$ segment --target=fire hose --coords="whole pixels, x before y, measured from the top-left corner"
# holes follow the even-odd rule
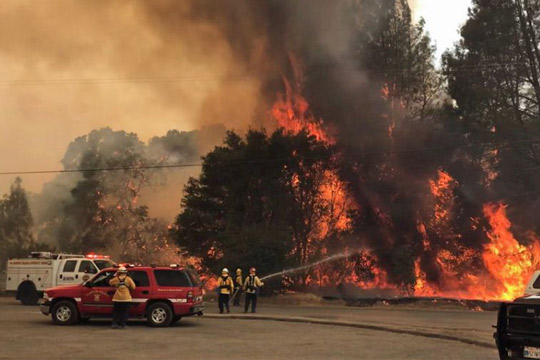
[[[238,286],[233,293],[231,297],[232,300],[233,298],[233,303],[235,298],[235,297],[239,291],[240,289]]]

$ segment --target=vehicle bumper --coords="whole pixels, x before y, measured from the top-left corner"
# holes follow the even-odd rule
[[[50,314],[50,310],[51,304],[49,300],[42,300],[40,303],[40,309],[41,313],[45,315],[49,315]]]
[[[192,306],[190,309],[190,315],[197,315],[202,316],[205,309],[205,304],[203,303]]]
[[[201,303],[189,304],[174,304],[174,313],[177,315],[183,316],[184,317],[198,315],[202,315],[205,309],[205,305],[202,301]]]

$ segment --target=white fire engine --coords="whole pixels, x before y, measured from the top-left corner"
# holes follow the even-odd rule
[[[15,293],[17,299],[26,305],[36,304],[41,296],[44,290],[56,286],[61,286],[79,284],[85,281],[102,269],[113,266],[114,262],[110,260],[108,256],[91,254],[85,255],[63,254],[53,254],[49,252],[32,252],[28,258],[12,259],[8,259],[7,272],[6,291]]]

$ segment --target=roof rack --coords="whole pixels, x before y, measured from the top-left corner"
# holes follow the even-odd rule
[[[31,252],[29,258],[44,259],[58,259],[77,258],[84,258],[84,255],[72,254],[55,254],[50,252],[38,251],[34,251],[36,252]]]

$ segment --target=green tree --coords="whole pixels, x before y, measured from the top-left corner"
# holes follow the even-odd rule
[[[467,21],[461,30],[462,39],[456,47],[444,55],[444,72],[448,79],[448,92],[456,103],[454,111],[457,120],[462,124],[469,143],[483,143],[487,145],[471,147],[468,151],[476,166],[483,169],[482,181],[493,198],[503,198],[511,206],[513,215],[520,219],[522,228],[538,228],[537,221],[531,214],[535,212],[535,197],[516,197],[515,193],[533,193],[539,190],[540,174],[537,170],[540,163],[540,148],[537,143],[540,133],[540,107],[540,88],[539,83],[540,71],[539,30],[540,9],[538,1],[524,0],[474,0]]]
[[[2,266],[9,257],[28,256],[27,252],[33,250],[35,246],[34,238],[32,233],[33,221],[28,202],[26,192],[22,186],[22,179],[17,177],[11,186],[9,194],[5,194],[2,200],[0,200],[0,263]]]
[[[26,192],[22,186],[22,179],[17,177],[10,189],[10,193],[4,196],[4,199],[2,205],[2,211],[4,215],[3,224],[3,232],[5,237],[11,242],[22,248],[30,246],[33,242],[33,238],[32,231],[33,221],[28,202]]]
[[[293,264],[305,264],[320,255],[324,240],[336,232],[336,228],[321,227],[322,222],[334,224],[337,217],[345,216],[344,212],[334,211],[335,200],[327,197],[324,191],[329,172],[335,170],[332,148],[304,132],[294,134],[278,130],[269,136],[263,131],[250,130],[244,140],[234,132],[228,132],[223,146],[217,147],[204,157],[202,172],[199,178],[191,178],[185,188],[181,212],[176,220],[174,234],[177,244],[193,255],[202,258],[203,265],[216,273],[223,266],[256,266],[261,274],[279,271]],[[304,280],[308,274],[299,274],[299,280]]]
[[[382,82],[386,96],[391,102],[392,121],[396,121],[396,117],[403,113],[403,109],[407,110],[406,116],[420,120],[424,120],[435,106],[441,92],[441,78],[437,73],[434,66],[434,57],[435,49],[424,29],[425,24],[424,20],[420,20],[417,24],[413,24],[411,10],[406,0],[385,0],[381,1],[365,0],[361,4],[360,25],[358,29],[358,37],[355,42],[359,61],[364,69],[368,72],[369,76]],[[364,6],[372,11],[363,11]]]

